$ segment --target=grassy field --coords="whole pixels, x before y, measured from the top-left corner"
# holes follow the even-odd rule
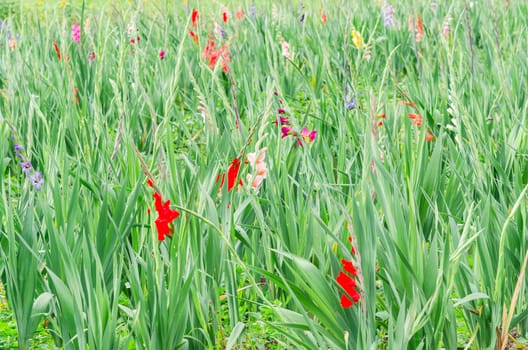
[[[528,349],[528,210],[528,61],[527,57],[528,7],[527,1],[297,1],[136,1],[36,1],[3,1],[0,8],[0,240],[1,263],[0,348],[45,349]]]

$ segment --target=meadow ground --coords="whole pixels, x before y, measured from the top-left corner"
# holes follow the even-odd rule
[[[227,1],[103,1],[6,1],[0,4],[0,246],[1,259],[0,348],[44,349],[528,349],[528,302],[526,265],[528,260],[528,58],[528,4],[525,0],[495,1]]]

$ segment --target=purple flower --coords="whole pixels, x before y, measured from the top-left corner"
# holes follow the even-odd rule
[[[392,27],[394,23],[393,14],[393,7],[387,2],[383,5],[382,10],[384,26],[387,28],[388,28]]]
[[[349,110],[356,108],[356,104],[355,97],[350,90],[352,89],[350,87],[347,83],[346,88],[346,93],[344,98],[345,100],[345,107],[348,111]]]
[[[346,109],[350,110],[355,108],[356,106],[355,97],[351,97],[351,99],[350,100],[346,99],[345,104]]]
[[[40,190],[44,182],[42,172],[36,172],[33,167],[30,161],[27,161],[22,153],[21,153],[24,149],[24,147],[16,143],[14,145],[14,151],[17,157],[21,160],[20,165],[22,171],[26,176],[32,184],[36,190]],[[14,140],[14,135],[13,138]]]
[[[30,180],[36,190],[40,190],[41,189],[44,182],[43,177],[41,172],[35,172],[30,176]]]
[[[216,22],[215,23],[215,31],[218,37],[222,37],[220,38],[225,39],[227,38],[227,36],[225,32],[221,26]]]
[[[32,166],[30,162],[29,161],[25,161],[21,163],[21,167],[23,172],[27,175],[29,175],[30,171],[32,170]]]

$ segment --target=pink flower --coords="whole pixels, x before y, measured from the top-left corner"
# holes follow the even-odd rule
[[[247,161],[254,167],[256,171],[255,175],[248,174],[247,177],[248,182],[251,183],[251,187],[256,191],[259,187],[262,182],[267,176],[267,166],[264,161],[266,150],[266,148],[261,149],[261,150],[254,153],[249,153],[247,156]]]
[[[89,58],[92,62],[96,57],[96,56],[94,52],[91,52],[89,56]]]
[[[315,130],[309,131],[306,127],[301,130],[301,136],[304,141],[309,144],[310,143],[314,140],[317,133],[317,131]]]
[[[450,23],[451,19],[450,17],[446,17],[443,23],[442,34],[444,37],[448,37],[450,33]]]
[[[292,59],[292,55],[289,51],[289,45],[286,41],[282,41],[281,43],[282,49],[282,55],[286,58],[291,60]]]
[[[74,23],[72,24],[72,28],[71,35],[72,33],[72,38],[75,42],[79,43],[81,39],[80,29],[80,25],[76,23]]]
[[[163,60],[165,58],[165,54],[166,54],[164,50],[162,50],[159,52],[159,56],[160,60]]]

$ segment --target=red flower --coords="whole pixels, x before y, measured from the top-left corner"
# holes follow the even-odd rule
[[[194,43],[198,42],[199,38],[198,34],[193,32],[192,30],[189,30],[189,33],[193,40],[193,42],[196,42]]]
[[[422,40],[424,36],[424,30],[423,23],[422,19],[420,15],[417,16],[416,29],[416,34],[415,38],[416,42],[418,42]]]
[[[236,182],[240,168],[241,163],[239,159],[235,157],[232,162],[228,170],[228,176],[227,174],[228,180],[228,193],[233,188]]]
[[[229,168],[228,169],[227,177],[228,185],[228,192],[230,192],[235,185],[236,184],[241,164],[240,160],[236,157],[235,157],[232,162]],[[225,173],[224,173],[217,175],[216,182],[220,182],[220,186],[221,188],[224,184],[225,178]],[[241,179],[238,183],[242,185],[242,181]]]
[[[61,60],[61,55],[60,50],[58,45],[55,41],[54,39],[53,41],[53,45],[55,50],[57,54],[58,60]]]
[[[228,16],[226,11],[223,11],[222,18],[224,23],[226,23],[228,20]]]
[[[170,200],[167,200],[164,204],[161,195],[156,191],[153,196],[155,199],[155,208],[158,214],[158,217],[155,221],[156,226],[158,233],[158,240],[162,242],[165,238],[165,234],[171,236],[172,234],[169,224],[181,214],[178,211],[170,209]]]
[[[342,272],[340,272],[336,279],[337,283],[345,290],[346,294],[342,296],[340,302],[342,307],[345,308],[351,307],[355,303],[357,303],[360,299],[360,294],[356,289],[357,285],[355,280],[349,276]]]
[[[354,276],[357,276],[358,274],[357,270],[353,264],[353,263],[354,262],[343,259],[342,258],[341,262],[345,271],[349,273]]]
[[[421,126],[422,124],[422,117],[419,115],[412,113],[408,113],[408,117],[413,120],[413,124],[417,126]]]
[[[341,261],[344,271],[349,274],[345,274],[342,270],[336,278],[337,283],[343,288],[346,293],[341,296],[340,303],[343,308],[348,308],[352,306],[360,300],[361,294],[356,290],[357,283],[354,277],[358,277],[358,270],[354,265],[352,261],[342,259]],[[355,256],[356,252],[352,245],[352,252]],[[352,239],[350,236],[348,241],[352,244]]]
[[[207,44],[202,54],[203,58],[209,61],[209,67],[213,70],[219,58],[223,59],[221,63],[222,65],[222,69],[227,73],[229,73],[228,62],[229,64],[230,60],[229,56],[230,52],[225,44],[219,50],[215,49],[215,42],[211,40]]]
[[[432,134],[428,131],[427,131],[425,136],[426,142],[430,142],[434,141],[435,138],[433,134]]]
[[[197,10],[193,9],[191,17],[192,25],[195,29],[197,26],[197,21],[199,18],[199,14]]]

